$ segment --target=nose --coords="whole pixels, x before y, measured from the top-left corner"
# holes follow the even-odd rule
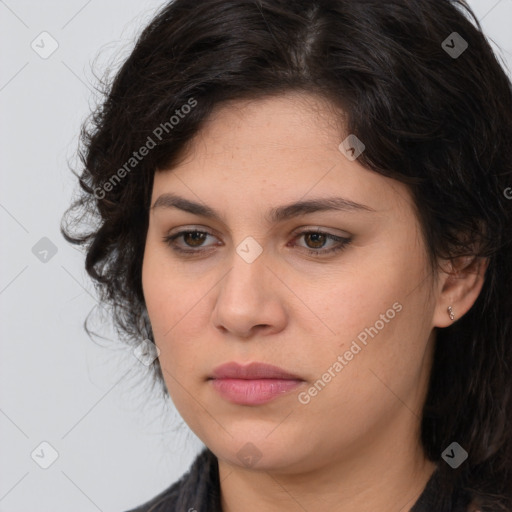
[[[285,303],[287,289],[276,277],[277,271],[263,252],[254,262],[248,263],[235,252],[231,269],[219,283],[218,293],[213,313],[213,321],[216,328],[237,338],[249,338],[254,335],[261,336],[279,332],[284,329],[287,319],[287,311]]]

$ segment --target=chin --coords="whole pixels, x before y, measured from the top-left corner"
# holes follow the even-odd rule
[[[259,436],[254,438],[246,435],[242,437],[237,436],[227,439],[226,443],[216,442],[207,445],[212,452],[221,460],[228,464],[254,471],[265,471],[290,474],[302,472],[308,463],[308,454],[297,452],[297,444],[288,437],[288,443],[285,438],[276,436],[272,441],[263,437],[260,430]]]

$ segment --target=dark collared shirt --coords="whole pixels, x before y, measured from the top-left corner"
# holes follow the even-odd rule
[[[174,483],[168,488],[151,500],[135,509],[128,512],[221,512],[220,495],[220,488],[217,459],[206,447],[196,458],[187,473],[182,476],[180,480]],[[450,497],[440,506],[434,507],[433,504],[439,484],[440,475],[437,467],[420,496],[409,512],[467,512],[474,509],[470,509],[470,498],[463,492],[455,490]]]

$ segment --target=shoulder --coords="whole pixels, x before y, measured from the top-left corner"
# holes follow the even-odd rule
[[[206,447],[196,458],[187,472],[177,481],[149,501],[126,512],[174,512],[178,510],[196,510],[200,512],[204,510],[220,510],[220,495],[218,473],[218,465],[216,456]]]
[[[155,497],[143,504],[126,512],[169,512],[174,510],[174,506],[179,492],[180,481],[174,483]]]
[[[410,512],[482,512],[483,508],[479,500],[473,497],[461,482],[447,482],[439,465],[438,465],[432,474],[423,491],[417,501],[410,510]]]

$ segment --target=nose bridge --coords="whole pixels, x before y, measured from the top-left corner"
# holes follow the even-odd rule
[[[260,249],[250,240],[245,240],[237,246],[232,258],[231,269],[220,284],[220,289],[216,302],[214,314],[214,321],[216,325],[240,336],[248,336],[253,326],[271,326],[275,329],[283,322],[285,317],[283,307],[277,296],[278,291],[272,284],[271,262],[259,244]]]
[[[222,291],[225,299],[231,300],[240,308],[245,307],[250,308],[253,306],[252,302],[258,301],[261,297],[266,280],[265,274],[267,270],[268,260],[263,254],[262,247],[260,253],[256,255],[256,249],[253,243],[249,241],[244,241],[237,246],[236,251],[233,255],[231,269],[224,282]]]

